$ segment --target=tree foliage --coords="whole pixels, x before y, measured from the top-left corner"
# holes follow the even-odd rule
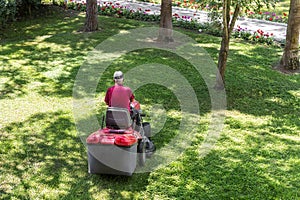
[[[275,1],[269,0],[204,0],[203,3],[208,5],[207,6],[211,9],[212,13],[212,23],[219,24],[222,29],[222,38],[221,45],[219,53],[218,65],[219,73],[217,74],[217,78],[215,88],[219,90],[224,89],[225,85],[225,72],[227,60],[229,54],[229,50],[230,36],[235,25],[236,21],[242,10],[250,10],[259,11],[263,7],[268,7],[275,6]]]

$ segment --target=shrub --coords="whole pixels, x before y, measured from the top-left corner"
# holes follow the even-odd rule
[[[38,9],[39,5],[41,5],[41,0],[17,0],[17,14],[21,17],[27,16],[31,16],[32,15],[32,11]]]
[[[7,23],[13,21],[17,19],[15,18],[21,18],[25,16],[31,16],[33,10],[37,10],[39,6],[40,4],[41,6],[41,0],[0,0],[0,28],[4,28]]]
[[[17,4],[15,0],[0,0],[0,27],[2,27],[3,28],[7,22],[9,22],[15,20],[15,18],[17,10]]]

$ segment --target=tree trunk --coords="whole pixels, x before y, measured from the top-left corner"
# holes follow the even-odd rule
[[[290,0],[290,8],[289,13],[287,30],[286,37],[286,43],[282,58],[281,57],[280,66],[288,70],[298,70],[299,68],[299,39],[300,19],[300,0]]]
[[[235,6],[234,14],[230,22],[230,12],[231,0],[223,0],[223,15],[222,13],[223,19],[223,32],[220,50],[219,52],[218,65],[218,71],[216,81],[215,89],[219,90],[223,90],[225,87],[225,72],[227,60],[229,52],[229,45],[231,32],[232,32],[241,9],[240,3]]]
[[[220,49],[219,53],[218,64],[217,83],[216,81],[215,89],[220,90],[224,89],[225,85],[225,72],[226,66],[229,50],[229,38],[228,31],[226,34],[224,30]]]
[[[223,14],[222,12],[223,20],[223,32],[220,50],[219,51],[218,66],[217,81],[215,87],[215,89],[221,90],[224,89],[225,85],[225,74],[226,64],[228,56],[229,46],[229,34],[230,14],[230,0],[223,0]],[[229,7],[228,5],[229,3]]]
[[[161,6],[160,23],[160,28],[159,32],[158,41],[169,42],[173,42],[172,29],[173,28],[172,21],[172,0],[162,0]]]
[[[87,8],[86,9],[86,19],[84,27],[84,31],[86,32],[90,32],[98,30],[98,15],[97,4],[97,0],[87,0],[86,3]]]

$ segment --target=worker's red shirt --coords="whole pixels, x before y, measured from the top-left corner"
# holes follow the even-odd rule
[[[106,93],[105,100],[106,104],[110,107],[114,107],[127,108],[130,112],[130,102],[133,101],[134,97],[134,96],[130,88],[128,87],[116,85],[109,88],[108,89]]]

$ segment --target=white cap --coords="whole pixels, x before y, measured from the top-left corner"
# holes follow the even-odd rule
[[[123,73],[121,71],[118,71],[114,72],[113,78],[116,79],[122,79],[123,77]]]

